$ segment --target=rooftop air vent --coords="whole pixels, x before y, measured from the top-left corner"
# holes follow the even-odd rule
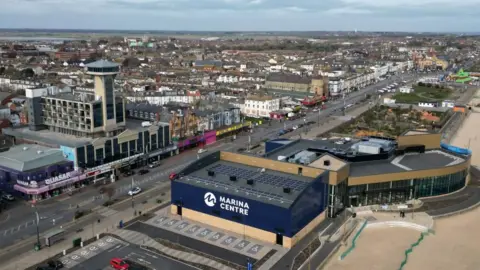
[[[23,151],[29,150],[28,149],[28,147],[23,147]]]
[[[208,176],[214,176],[215,174],[215,172],[213,171],[208,171]]]
[[[252,179],[248,179],[247,182],[248,185],[253,185],[254,184],[254,180]]]
[[[237,179],[237,177],[233,175],[231,176],[230,177],[231,182],[232,181],[236,181]]]
[[[324,166],[330,166],[330,160],[324,160],[323,164],[324,162]]]
[[[288,194],[289,193],[291,192],[291,188],[289,187],[284,187],[283,190],[283,192]]]
[[[37,153],[39,155],[41,155],[43,152],[44,151],[38,150]]]

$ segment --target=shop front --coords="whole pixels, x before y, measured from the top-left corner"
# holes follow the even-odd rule
[[[221,129],[217,131],[216,132],[216,139],[222,138],[228,136],[230,136],[237,133],[247,129],[251,127],[251,122],[249,121],[244,121],[246,122],[230,126],[227,128]]]
[[[216,135],[217,131],[213,130],[212,131],[208,131],[204,132],[204,137],[205,145],[209,145],[215,143],[216,141]]]
[[[106,178],[105,174],[111,172],[111,168],[105,168],[107,167],[92,171],[84,171],[80,169],[73,171],[54,177],[41,181],[26,181],[18,180],[14,187],[15,190],[23,194],[23,197],[28,200],[32,200],[36,201],[48,199],[59,195],[72,192],[77,189],[98,181],[98,180]]]

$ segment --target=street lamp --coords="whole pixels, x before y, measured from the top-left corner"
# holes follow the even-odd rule
[[[40,242],[39,227],[39,222],[40,220],[38,212],[36,207],[33,203],[32,206],[34,212],[36,216],[36,227],[37,241],[35,249],[38,250],[40,250],[41,246]]]

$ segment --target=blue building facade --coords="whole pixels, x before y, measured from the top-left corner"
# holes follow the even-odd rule
[[[283,207],[273,204],[266,203],[258,200],[253,200],[243,196],[236,196],[192,185],[179,181],[172,181],[171,186],[171,200],[172,204],[203,213],[225,219],[269,232],[283,235],[288,237],[292,237],[302,229],[317,216],[324,212],[327,206],[328,190],[328,173],[324,173],[312,181],[306,189],[301,193],[290,207]],[[227,198],[238,202],[243,206],[244,212],[240,213],[233,211],[226,210],[220,198]],[[213,194],[215,203],[211,207],[205,203],[205,195],[209,193]],[[247,214],[245,214],[245,210],[248,210]]]

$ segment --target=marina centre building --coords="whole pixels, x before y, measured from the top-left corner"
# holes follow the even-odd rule
[[[355,206],[393,204],[404,204],[411,199],[448,194],[462,189],[469,182],[470,151],[441,143],[441,134],[411,131],[399,136],[396,140],[377,137],[368,137],[360,139],[345,138],[336,140],[290,140],[280,139],[267,142],[265,146],[265,155],[260,157],[227,152],[214,152],[196,161],[180,172],[171,182],[172,194],[171,212],[186,218],[267,242],[274,243],[290,248],[294,245],[326,218],[334,218],[346,207]]]

